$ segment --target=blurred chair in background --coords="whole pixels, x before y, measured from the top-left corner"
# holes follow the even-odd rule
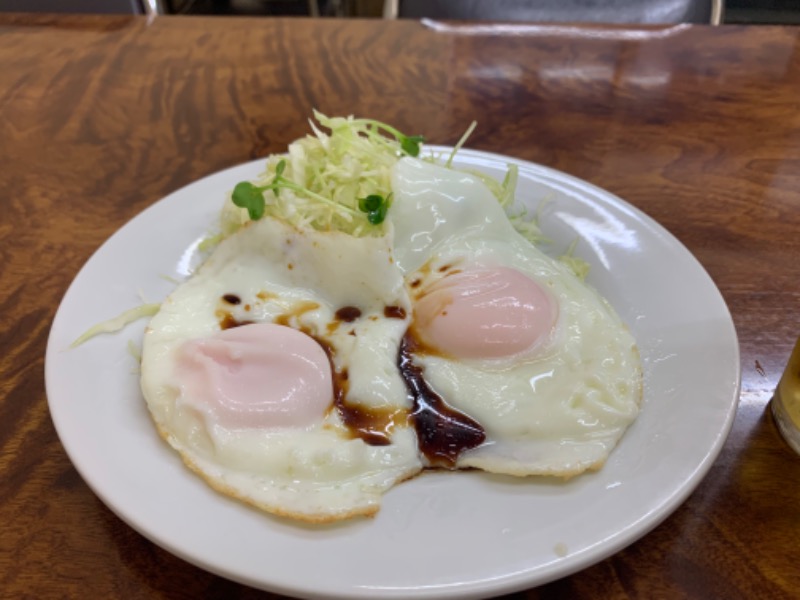
[[[0,0],[0,12],[59,13],[119,14],[158,14],[164,12],[162,0]]]
[[[204,0],[164,0],[168,3],[167,13],[181,13],[185,14],[192,13],[197,5],[208,4],[214,5],[213,14],[244,14],[248,15],[263,14],[281,14],[284,9],[305,10],[304,14],[313,17],[320,17],[319,0],[248,0],[244,2],[234,2],[230,0]],[[207,14],[205,9],[201,9],[199,12]]]
[[[423,18],[465,20],[493,20],[504,21],[597,23],[644,24],[704,23],[718,25],[722,20],[723,0],[384,0],[384,18]]]
[[[202,12],[233,14],[241,12],[245,14],[257,14],[261,11],[268,15],[267,9],[278,11],[284,6],[288,7],[299,5],[295,10],[303,10],[311,17],[320,17],[319,0],[249,0],[243,12],[231,6],[230,0],[206,0],[202,2],[195,0],[0,0],[0,12],[92,13],[97,14],[180,14],[192,12],[196,4],[205,4],[212,5]],[[339,14],[343,0],[328,0],[324,3],[328,12]]]

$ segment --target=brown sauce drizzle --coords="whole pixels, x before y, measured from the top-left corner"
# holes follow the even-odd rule
[[[349,432],[352,438],[359,438],[369,445],[376,446],[386,446],[391,444],[391,434],[396,426],[407,426],[408,418],[405,411],[396,409],[360,406],[346,402],[349,389],[349,374],[346,369],[339,371],[335,368],[333,360],[336,351],[329,342],[309,334],[323,349],[328,357],[333,377],[333,392],[334,401],[333,405]]]
[[[414,407],[410,419],[416,430],[420,452],[425,456],[431,466],[437,467],[454,468],[459,455],[463,452],[481,445],[486,440],[485,432],[481,425],[469,416],[451,407],[428,385],[423,376],[423,369],[414,363],[413,354],[419,349],[412,334],[406,333],[401,342],[398,354],[398,367],[409,394],[413,399]]]
[[[241,298],[234,294],[226,294],[222,296],[222,300],[227,303],[233,305],[239,305],[241,302]]]
[[[358,308],[353,306],[347,306],[341,308],[336,311],[335,316],[339,321],[345,322],[349,323],[354,321],[362,315],[362,311]]]
[[[273,321],[275,324],[292,327],[291,319],[296,318],[298,319],[308,312],[318,309],[320,306],[318,303],[309,301],[302,301],[293,306],[289,312],[277,316]]]
[[[386,407],[382,408],[361,406],[347,402],[346,398],[349,388],[346,370],[341,373],[334,371],[334,405],[342,420],[353,438],[359,438],[369,445],[374,446],[384,446],[391,445],[391,434],[396,425],[407,424],[407,417],[404,411]]]
[[[386,318],[405,319],[407,315],[406,311],[403,307],[395,306],[386,306],[384,309],[384,315]]]
[[[218,310],[215,314],[218,320],[221,329],[225,330],[246,325],[253,324],[255,321],[245,320],[238,320],[230,313],[226,311]]]

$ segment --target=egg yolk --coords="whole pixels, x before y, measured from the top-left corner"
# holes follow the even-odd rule
[[[522,352],[548,336],[556,320],[557,310],[555,303],[540,285],[516,269],[501,267],[490,269],[474,269],[445,276],[424,290],[422,297],[416,302],[414,310],[416,333],[425,344],[441,352],[458,358],[475,359],[501,358]]]
[[[333,400],[333,387],[330,363],[324,350],[312,337],[289,327],[272,324],[252,324],[222,331],[208,338],[188,341],[178,349],[176,364],[176,375],[183,399],[190,405],[212,413],[217,424],[233,428],[291,427],[307,426],[321,419]]]

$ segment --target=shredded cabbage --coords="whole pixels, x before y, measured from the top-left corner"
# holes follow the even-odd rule
[[[445,164],[446,168],[452,168],[452,162],[455,157],[457,153],[461,148],[465,144],[469,137],[477,126],[477,121],[473,121],[454,147],[447,160]]]
[[[142,351],[140,347],[135,344],[132,340],[128,340],[127,348],[130,355],[135,359],[137,363],[141,363],[142,357]]]
[[[157,304],[144,304],[128,310],[113,318],[97,324],[91,327],[74,341],[70,346],[72,349],[76,347],[98,335],[105,333],[113,333],[122,329],[131,323],[139,319],[157,314],[161,305]]]
[[[338,117],[330,118],[315,110],[314,116],[320,126],[331,132],[327,133],[310,120],[313,134],[290,143],[287,154],[270,156],[267,160],[266,169],[253,183],[259,186],[267,185],[274,180],[278,164],[283,160],[287,163],[281,176],[312,193],[305,194],[282,188],[277,194],[270,191],[264,192],[265,214],[280,218],[300,228],[311,228],[324,231],[337,230],[357,237],[384,234],[384,226],[370,223],[366,213],[359,210],[358,199],[377,194],[388,199],[391,192],[391,169],[398,160],[407,153],[399,140],[386,137],[380,131],[395,131],[388,127],[370,120]],[[229,198],[224,207],[221,219],[221,235],[225,237],[236,231],[249,220],[247,210],[236,206]]]
[[[569,247],[566,253],[558,257],[558,260],[570,268],[573,273],[580,279],[583,281],[587,276],[591,266],[583,259],[574,256],[574,252],[579,238],[576,238]]]
[[[513,164],[508,164],[506,174],[503,181],[499,182],[494,178],[474,169],[466,169],[465,171],[479,178],[493,194],[503,208],[513,227],[532,244],[538,245],[547,240],[540,230],[538,219],[538,214],[530,215],[525,207],[515,205],[515,197],[518,178],[518,166]]]

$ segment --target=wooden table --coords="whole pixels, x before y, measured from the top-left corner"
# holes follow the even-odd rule
[[[481,123],[469,145],[549,165],[604,187],[649,213],[687,246],[710,273],[731,309],[740,338],[743,374],[741,399],[733,430],[711,472],[685,504],[649,535],[598,565],[515,598],[790,598],[800,593],[800,459],[780,439],[766,407],[800,327],[800,29],[773,27],[596,28],[565,26],[428,26],[415,22],[213,18],[41,17],[0,16],[0,311],[2,321],[0,428],[0,597],[235,598],[274,597],[210,575],[159,548],[122,523],[84,484],[62,449],[48,413],[43,380],[44,351],[50,323],[67,286],[93,251],[128,219],[176,188],[220,169],[280,150],[303,133],[313,106],[329,114],[376,116],[436,143],[453,144],[473,118]]]

